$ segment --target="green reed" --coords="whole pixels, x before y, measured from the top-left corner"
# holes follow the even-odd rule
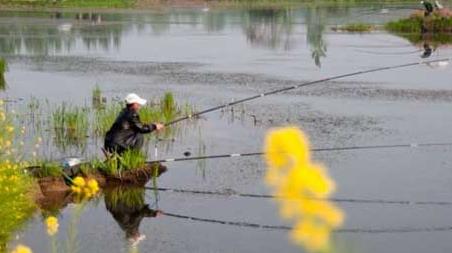
[[[89,110],[86,108],[68,105],[64,102],[62,105],[58,106],[52,114],[52,127],[54,131],[56,143],[63,145],[69,144],[80,145],[85,141],[88,135],[89,127],[89,122],[88,118]]]
[[[2,58],[0,58],[0,90],[4,90],[6,89],[6,85],[5,72],[6,72],[8,67],[7,64],[6,60]]]

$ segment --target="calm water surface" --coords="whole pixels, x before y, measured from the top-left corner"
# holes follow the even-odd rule
[[[6,76],[9,87],[0,96],[16,101],[12,106],[23,107],[33,97],[55,103],[65,101],[75,104],[89,103],[92,88],[98,84],[109,99],[134,91],[146,97],[158,96],[167,91],[173,91],[178,100],[194,104],[200,109],[267,90],[334,75],[389,65],[420,61],[424,42],[413,43],[404,38],[381,31],[359,34],[333,32],[331,27],[354,22],[368,22],[379,25],[409,14],[417,5],[373,5],[352,7],[306,7],[276,10],[230,10],[172,9],[164,11],[102,13],[0,11],[0,55],[9,61],[9,71]],[[446,142],[452,140],[452,115],[450,104],[452,100],[452,69],[421,65],[414,67],[348,78],[258,100],[236,108],[235,113],[211,113],[178,136],[173,143],[158,142],[159,157],[182,156],[183,151],[212,154],[257,151],[261,150],[265,132],[271,127],[290,124],[300,126],[308,132],[315,147],[426,142]],[[316,154],[316,159],[327,165],[338,186],[336,197],[347,198],[429,201],[449,201],[452,196],[451,147],[432,147],[423,149],[396,149]],[[139,231],[147,237],[136,249],[142,252],[300,252],[289,242],[286,232],[212,224],[162,216],[142,219]],[[214,159],[203,163],[185,162],[167,164],[169,170],[159,178],[158,185],[164,187],[257,193],[269,193],[262,181],[265,168],[260,158]],[[285,223],[278,218],[275,204],[269,200],[160,192],[157,201],[153,192],[147,191],[142,200],[152,208],[190,216],[276,225]],[[348,216],[344,228],[378,229],[451,227],[450,206],[387,205],[378,204],[339,203]],[[450,231],[403,233],[336,233],[337,243],[352,252],[450,252],[452,247],[449,241]],[[80,252],[128,252],[126,233],[103,200],[88,203],[77,222],[78,248]],[[48,252],[49,241],[38,214],[17,237],[38,252]],[[67,151],[47,147],[51,157],[100,155],[100,141],[90,140],[86,148]],[[71,205],[61,210],[61,240],[78,209]],[[452,53],[450,46],[442,45],[435,48],[431,58],[450,57]],[[42,136],[50,141],[52,136]]]

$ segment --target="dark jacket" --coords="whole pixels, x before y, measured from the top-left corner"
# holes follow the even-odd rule
[[[140,120],[138,113],[134,110],[126,107],[121,112],[116,119],[114,123],[110,129],[106,134],[105,141],[105,145],[107,149],[116,147],[117,148],[127,149],[132,148],[136,146],[136,142],[142,134],[149,133],[155,130],[156,126],[152,124],[143,124]]]

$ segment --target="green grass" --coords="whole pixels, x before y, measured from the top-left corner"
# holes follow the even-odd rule
[[[398,33],[421,33],[423,25],[429,33],[452,33],[452,17],[448,17],[439,15],[438,13],[434,13],[431,17],[425,18],[418,13],[413,13],[409,18],[401,19],[397,21],[390,22],[385,25],[385,27],[388,31]]]
[[[145,154],[138,150],[127,150],[120,156],[115,154],[111,157],[105,161],[95,160],[90,164],[92,167],[108,175],[118,175],[123,172],[131,170],[144,168],[146,164],[146,158]]]
[[[351,23],[353,24],[349,24],[335,28],[335,30],[350,32],[361,32],[359,33],[365,32],[369,32],[373,30],[373,26],[368,24],[362,23]]]
[[[34,176],[38,178],[51,177],[58,177],[62,175],[62,168],[60,164],[56,162],[45,160],[41,161],[39,161],[35,164],[38,168],[33,172]]]
[[[0,0],[0,5],[7,6],[14,6],[37,7],[66,8],[75,8],[73,7],[80,8],[129,8],[134,6],[136,0]]]
[[[5,73],[7,70],[7,63],[5,59],[1,58],[0,59],[0,90],[5,90],[6,88],[6,84]]]
[[[66,103],[61,104],[63,105],[58,106],[52,114],[52,127],[54,131],[55,137],[57,144],[65,145],[66,144],[79,144],[83,143],[88,135],[89,125],[88,119],[88,115],[89,111],[85,108],[67,105]]]
[[[112,103],[106,104],[103,109],[102,107],[100,110],[96,110],[94,117],[95,119],[93,123],[94,123],[94,133],[98,136],[104,136],[109,129],[112,125],[123,107],[124,106],[119,103],[115,102],[116,103]]]

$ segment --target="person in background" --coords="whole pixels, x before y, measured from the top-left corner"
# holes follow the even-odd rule
[[[141,150],[144,142],[144,134],[150,133],[156,130],[159,131],[164,129],[164,125],[160,123],[149,124],[145,124],[140,121],[139,112],[140,108],[145,105],[147,101],[141,98],[135,93],[130,93],[125,97],[126,107],[122,110],[109,130],[106,134],[104,145],[105,151],[111,153],[115,153],[120,155],[127,150]]]

